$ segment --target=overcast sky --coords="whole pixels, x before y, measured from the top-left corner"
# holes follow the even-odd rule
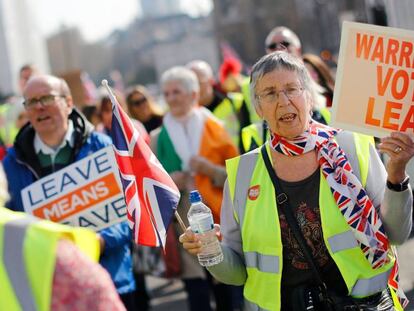
[[[42,0],[30,1],[27,2],[31,6],[31,10],[36,12],[38,25],[43,34],[49,35],[55,32],[63,25],[79,27],[85,39],[89,41],[93,41],[102,38],[107,35],[113,30],[117,28],[123,28],[129,24],[137,15],[140,11],[138,0]],[[211,10],[211,0],[183,0],[189,14],[194,15],[205,14]]]

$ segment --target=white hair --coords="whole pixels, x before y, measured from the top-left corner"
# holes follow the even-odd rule
[[[169,82],[174,81],[179,82],[188,93],[194,92],[198,93],[200,88],[197,77],[194,72],[187,68],[182,66],[177,66],[169,69],[162,74],[161,79],[161,85],[162,87]]]

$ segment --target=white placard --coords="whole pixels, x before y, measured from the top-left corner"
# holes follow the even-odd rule
[[[23,204],[25,211],[38,217],[65,224],[78,227],[86,227],[96,231],[103,229],[126,219],[126,207],[117,165],[112,146],[109,146],[94,153],[89,156],[35,182],[21,191]]]
[[[340,50],[332,110],[332,126],[379,137],[389,136],[390,132],[397,131],[405,132],[410,134],[414,134],[414,31],[349,22],[343,22]]]

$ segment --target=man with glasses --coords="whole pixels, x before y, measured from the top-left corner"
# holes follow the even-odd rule
[[[269,54],[275,51],[284,50],[293,55],[300,57],[302,56],[301,51],[301,43],[297,35],[293,31],[286,27],[282,26],[277,27],[273,28],[266,38],[265,42],[265,46],[266,54]]]
[[[93,126],[76,109],[67,83],[62,79],[48,75],[39,75],[29,79],[23,91],[25,108],[30,122],[21,129],[16,137],[13,147],[8,150],[8,154],[4,160],[4,166],[9,186],[10,199],[5,206],[16,211],[24,211],[20,191],[34,182],[63,168],[111,144],[110,138],[93,130]],[[127,301],[133,297],[132,293],[135,289],[135,284],[132,273],[132,264],[129,245],[131,234],[128,226],[126,222],[101,230],[98,234],[102,252],[100,262],[109,272],[124,303],[128,309],[131,303]]]

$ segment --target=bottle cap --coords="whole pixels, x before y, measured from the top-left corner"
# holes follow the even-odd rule
[[[197,203],[202,201],[200,193],[199,194],[198,190],[194,190],[190,192],[190,196],[189,199],[191,204],[193,203]]]

